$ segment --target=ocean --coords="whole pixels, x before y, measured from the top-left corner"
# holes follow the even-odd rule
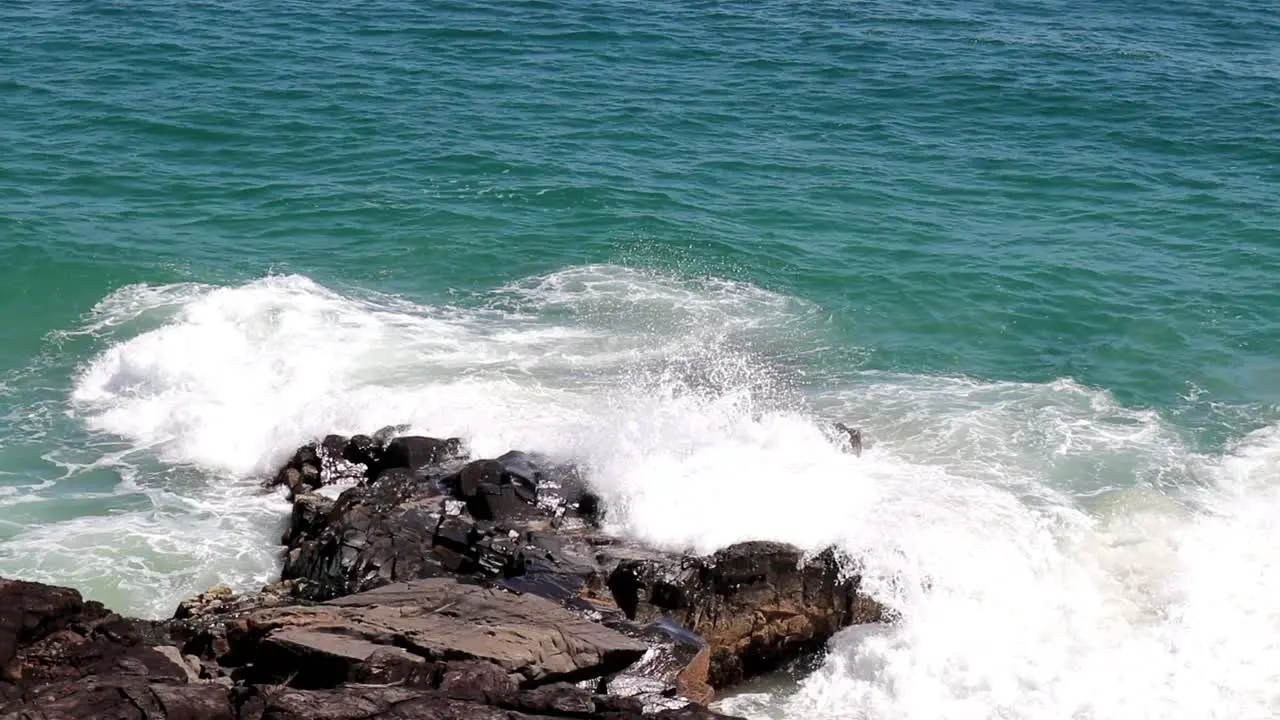
[[[706,552],[745,538],[839,547],[897,622],[842,632],[813,672],[758,682],[722,700],[721,709],[759,719],[1243,719],[1280,717],[1280,13],[1260,0],[1080,0],[654,2],[535,0],[504,2],[13,1],[0,7],[0,575],[72,586],[122,612],[166,618],[182,598],[220,583],[248,589],[276,578],[287,502],[258,485],[296,446],[324,432],[358,433],[401,422],[424,434],[464,437],[482,457],[519,447],[578,462],[608,501],[613,531],[665,547]],[[836,420],[863,428],[870,446],[860,458],[839,452],[825,431]]]

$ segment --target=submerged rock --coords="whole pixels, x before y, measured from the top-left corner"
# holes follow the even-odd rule
[[[835,429],[841,434],[841,440],[842,446],[846,451],[858,456],[861,456],[863,449],[863,431],[859,428],[851,428],[840,421],[834,424]]]

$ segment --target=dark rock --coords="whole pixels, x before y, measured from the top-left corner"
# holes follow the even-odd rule
[[[320,444],[318,454],[322,457],[327,457],[341,458],[349,442],[348,438],[340,435],[331,434],[324,437]]]
[[[323,461],[318,446],[314,443],[310,443],[299,448],[285,464],[272,480],[264,484],[271,486],[281,485],[287,488],[291,497],[311,489],[319,488],[323,483],[322,476]]]
[[[306,522],[318,513],[295,514],[289,535],[292,546],[286,560],[282,578],[308,580],[307,598],[321,600],[370,589],[389,582],[443,575],[447,571],[432,553],[433,539],[440,520],[442,495],[435,483],[402,469],[385,471],[377,483],[346,490],[324,517],[323,523]]]
[[[317,602],[365,592],[393,583],[436,577],[499,585],[514,593],[547,599],[587,622],[600,623],[648,648],[638,662],[603,675],[595,689],[632,697],[650,712],[711,700],[713,687],[723,687],[821,650],[832,634],[848,624],[882,620],[881,608],[858,594],[858,578],[844,576],[833,552],[807,558],[795,547],[771,543],[744,543],[703,558],[648,551],[610,539],[595,527],[605,510],[574,467],[521,451],[463,464],[461,442],[413,436],[392,438],[383,449],[374,438],[347,440],[343,455],[354,458],[366,448],[373,459],[365,472],[370,481],[345,492],[331,505],[308,493],[296,495],[283,577],[308,581],[301,596]],[[270,658],[264,667],[304,667],[299,682],[318,689],[342,682],[395,682],[438,690],[443,664],[464,659],[418,641],[409,642],[387,617],[372,623],[365,612],[355,623],[343,614],[340,631],[320,629],[305,611],[298,628],[262,630],[262,642],[245,646]],[[516,672],[488,655],[466,655],[477,662],[495,662],[507,672]],[[339,601],[310,611],[329,618]]]
[[[378,446],[385,448],[390,442],[398,436],[409,430],[410,426],[406,424],[392,425],[385,426],[375,432],[372,439],[376,442]]]
[[[348,462],[369,467],[377,464],[382,452],[383,444],[368,435],[354,435],[342,449],[342,458]]]
[[[506,703],[511,708],[519,711],[544,715],[576,717],[591,717],[596,711],[596,705],[592,693],[566,683],[558,683],[537,688],[520,694]]]
[[[0,579],[0,678],[12,680],[20,676],[20,668],[14,665],[23,646],[43,638],[87,616],[103,616],[107,613],[99,606],[87,608],[79,593],[73,590],[20,581]]]
[[[313,538],[324,529],[328,521],[328,516],[336,503],[333,499],[314,493],[294,494],[290,523],[282,539],[282,543],[287,545]]]
[[[441,439],[418,436],[402,436],[391,440],[386,446],[378,463],[376,463],[377,472],[370,475],[375,478],[383,470],[391,468],[406,468],[412,471],[418,471],[424,468],[441,464],[449,460],[462,457],[465,453],[462,441],[457,438]]]
[[[643,717],[651,717],[663,720],[729,720],[724,716],[696,705],[651,716],[644,716],[627,700],[585,696],[575,691],[542,690],[526,693],[500,707],[447,697],[435,691],[398,687],[346,685],[324,690],[303,690],[288,688],[256,688],[256,697],[244,702],[241,720],[433,720],[535,720],[539,718],[593,718],[617,720],[639,720]],[[584,712],[588,702],[593,709]],[[523,706],[543,708],[525,710]]]
[[[0,707],[0,719],[7,720],[237,720],[228,689],[217,685],[193,685],[149,682],[143,679],[107,679],[91,678],[87,680],[46,685],[33,692],[26,698]]]
[[[177,681],[186,679],[186,669],[149,646],[164,638],[150,623],[121,619],[95,602],[84,602],[79,593],[73,590],[20,581],[0,579],[0,681],[26,687],[106,674]]]
[[[709,704],[714,697],[714,689],[708,684],[711,650],[704,639],[664,619],[644,626],[607,620],[604,624],[645,643],[650,648],[642,659],[608,680],[605,689],[612,696],[638,697],[649,708],[672,706],[670,698],[677,697],[701,704]],[[683,706],[684,702],[676,702],[673,706]]]
[[[862,454],[863,446],[863,434],[861,428],[851,428],[843,423],[837,422],[834,425],[835,429],[841,434],[842,447],[847,451],[859,456]]]
[[[289,580],[267,585],[257,592],[237,593],[222,585],[183,601],[175,612],[174,619],[164,625],[168,637],[178,644],[183,654],[194,656],[202,661],[199,672],[205,680],[223,675],[215,661],[224,659],[230,649],[226,639],[228,626],[242,620],[252,612],[265,608],[306,604],[306,582],[301,580]]]
[[[607,580],[616,602],[629,618],[644,622],[667,618],[705,639],[710,647],[709,685],[720,688],[772,669],[796,657],[820,650],[833,634],[849,624],[881,621],[883,608],[858,594],[858,578],[843,576],[837,557],[830,551],[808,559],[798,548],[778,543],[753,542],[734,545],[708,557],[622,560]]]
[[[424,473],[403,467],[381,469],[375,482],[345,491],[332,506],[310,494],[296,495],[294,515],[285,539],[289,546],[283,577],[309,580],[308,598],[320,601],[370,589],[386,583],[447,575],[504,578],[521,575],[532,565],[560,572],[597,573],[589,551],[575,553],[564,548],[579,542],[566,532],[554,532],[572,516],[563,502],[549,505],[541,500],[555,497],[562,485],[551,485],[545,496],[535,482],[553,482],[549,478],[563,476],[565,472],[535,465],[532,456],[510,452],[501,460],[479,460],[445,475],[442,466]],[[457,500],[450,500],[442,494],[447,490]]]
[[[445,664],[438,686],[440,693],[450,698],[474,701],[492,705],[507,702],[518,693],[518,685],[513,676],[495,664],[486,662],[456,662]]]
[[[382,652],[384,665],[392,656],[398,672],[408,677],[431,662],[467,660],[495,664],[527,686],[602,677],[620,671],[646,654],[647,646],[568,611],[547,599],[459,583],[451,579],[440,578],[392,585],[311,607],[267,609],[250,615],[243,630],[230,638],[235,656],[255,659],[255,672],[270,673],[255,680],[266,683],[290,678],[300,687],[326,687],[344,681],[367,677],[370,660]]]

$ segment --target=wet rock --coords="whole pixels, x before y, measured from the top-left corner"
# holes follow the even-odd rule
[[[440,439],[421,436],[401,436],[391,440],[374,463],[369,466],[366,476],[371,479],[375,479],[385,470],[393,468],[404,468],[415,472],[466,456],[463,442],[459,438]]]
[[[557,683],[522,693],[507,702],[508,706],[520,711],[542,715],[580,717],[589,717],[596,712],[596,705],[592,693],[566,683]]]
[[[378,482],[346,490],[324,517],[324,523],[305,522],[313,513],[296,516],[290,530],[291,545],[282,576],[287,579],[304,579],[309,582],[306,597],[321,600],[362,591],[394,581],[443,575],[447,572],[432,552],[434,535],[441,516],[443,495],[436,484],[403,469],[385,472]]]
[[[858,594],[858,578],[844,576],[833,552],[807,558],[795,547],[773,543],[744,543],[703,558],[652,551],[617,542],[595,527],[604,510],[573,467],[533,454],[512,451],[496,458],[463,462],[461,443],[414,436],[392,438],[384,449],[369,437],[377,459],[367,470],[372,480],[345,492],[331,506],[306,493],[296,496],[284,576],[308,581],[303,597],[322,602],[422,578],[450,578],[502,587],[510,592],[547,599],[586,622],[599,623],[647,648],[632,666],[614,670],[589,689],[632,698],[649,713],[710,700],[715,687],[724,687],[821,650],[832,634],[848,624],[882,620],[881,608]],[[343,682],[399,682],[438,690],[444,658],[434,650],[414,650],[406,641],[388,644],[362,620],[358,630],[338,633],[316,630],[316,620],[306,620],[307,629],[281,630],[260,648],[273,658],[268,666],[306,665],[313,671],[312,688]],[[478,655],[465,657],[506,667],[496,658]],[[325,605],[325,618],[342,606],[340,600]],[[348,455],[359,435],[343,446]]]
[[[428,662],[466,660],[494,664],[526,686],[597,678],[621,671],[648,651],[644,644],[587,620],[546,599],[439,578],[391,585],[310,607],[268,609],[250,615],[242,630],[230,638],[235,657],[255,659],[255,671],[271,674],[255,680],[266,683],[287,678],[300,687],[322,687],[369,676],[369,664],[373,659],[395,668],[392,678],[384,673],[383,680],[389,682],[424,676]]]
[[[471,516],[479,520],[492,521],[530,518],[538,515],[536,486],[532,482],[506,472],[502,463],[496,460],[478,460],[465,466],[455,475],[444,481],[453,489],[456,496],[464,501]]]
[[[532,455],[512,452],[497,459],[475,461],[456,467],[456,443],[416,437],[394,439],[387,452],[402,462],[410,455],[446,463],[417,469],[406,467],[371,468],[379,473],[374,482],[345,491],[332,506],[312,494],[296,494],[292,521],[284,539],[289,546],[283,577],[308,579],[310,599],[322,600],[371,589],[385,583],[448,575],[499,578],[523,575],[531,564],[566,572],[596,572],[588,553],[565,552],[560,526],[587,527],[577,517],[577,501],[586,495],[573,482],[577,474]],[[577,492],[571,502],[567,493]]]
[[[710,648],[707,682],[714,687],[723,687],[775,668],[791,659],[820,650],[833,634],[847,625],[882,620],[882,608],[858,594],[858,578],[845,576],[835,555],[829,551],[808,559],[796,547],[772,542],[750,542],[732,546],[707,557],[624,559],[609,576],[608,585],[617,604],[632,620],[647,621],[667,618],[706,640]]]
[[[350,463],[370,467],[378,463],[385,443],[367,435],[355,435],[349,439],[342,451],[342,458]]]
[[[282,539],[282,544],[289,545],[314,537],[322,531],[328,522],[328,516],[336,503],[333,499],[314,493],[309,492],[294,495],[290,523]]]
[[[844,450],[858,456],[862,455],[863,447],[863,431],[859,428],[852,428],[840,422],[837,422],[833,425],[840,435],[840,441]]]
[[[689,702],[708,704],[714,699],[714,691],[708,682],[711,649],[703,639],[668,620],[664,619],[645,625],[629,622],[605,621],[606,625],[643,642],[649,647],[645,656],[620,673],[610,678],[604,688],[612,696],[634,697],[642,701],[644,707],[650,711],[659,709],[681,707]]]

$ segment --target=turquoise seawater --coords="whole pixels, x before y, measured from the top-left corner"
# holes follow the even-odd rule
[[[1280,15],[1265,1],[668,2],[169,2],[161,1],[0,3],[0,574],[73,585],[123,611],[163,617],[185,596],[219,582],[251,587],[276,573],[284,501],[256,484],[295,445],[326,431],[356,432],[405,421],[421,432],[464,435],[479,453],[539,449],[580,461],[614,504],[616,530],[666,545],[707,549],[750,536],[843,547],[901,623],[839,638],[813,676],[729,700],[732,711],[771,717],[1266,718],[1280,707],[1280,227]],[[861,424],[876,445],[861,459],[840,455],[822,430],[833,419]]]

